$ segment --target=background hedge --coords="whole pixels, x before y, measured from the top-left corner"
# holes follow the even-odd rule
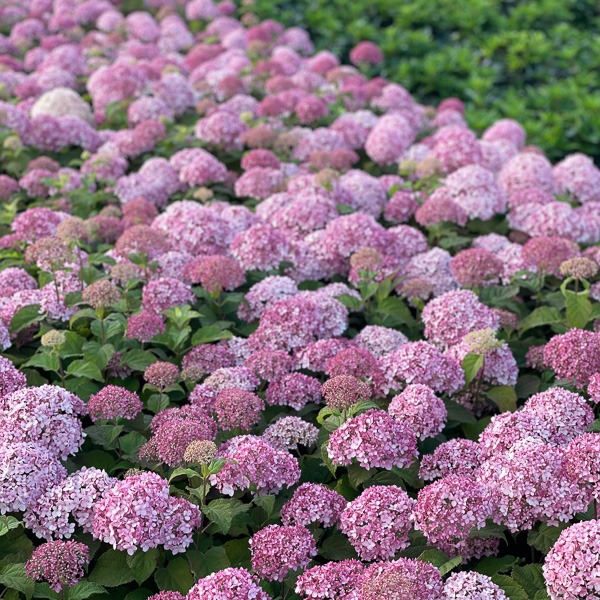
[[[423,103],[435,104],[445,97],[456,96],[468,103],[468,119],[473,129],[482,130],[501,116],[518,119],[528,131],[529,142],[543,147],[553,161],[575,151],[588,153],[600,164],[600,3],[595,0],[470,0],[466,3],[452,0],[254,0],[241,10],[254,13],[261,19],[272,18],[288,26],[301,26],[309,31],[317,49],[329,49],[346,59],[350,49],[360,40],[371,40],[379,44],[386,56],[380,75],[401,83]]]

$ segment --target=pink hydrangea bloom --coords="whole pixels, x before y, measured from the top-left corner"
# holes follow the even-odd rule
[[[591,520],[572,525],[561,533],[558,539],[546,557],[543,567],[543,571],[548,593],[552,600],[561,600],[567,598],[580,598],[586,600],[592,600],[600,594],[600,583],[594,575],[600,564],[600,520]]]
[[[394,466],[401,468],[409,467],[417,455],[415,434],[410,427],[402,422],[395,420],[384,411],[373,409],[348,420],[331,434],[327,447],[328,454],[333,463],[339,465],[349,465],[354,458],[363,467],[367,469],[378,467],[390,469]]]
[[[393,397],[387,411],[395,418],[411,427],[419,440],[437,436],[443,430],[447,417],[447,411],[443,402],[428,386],[420,384],[409,385],[398,395]]]
[[[236,462],[226,462],[223,468],[215,475],[210,476],[211,485],[215,486],[221,493],[232,496],[236,490],[246,490],[253,485],[255,495],[259,496],[278,493],[284,486],[289,487],[297,483],[300,478],[300,471],[297,459],[285,451],[276,449],[266,441],[259,438],[245,437],[234,438],[233,442],[220,450],[219,457],[226,458]]]
[[[320,484],[310,483],[305,483],[298,487],[293,496],[281,509],[281,518],[284,525],[298,525],[307,526],[316,522],[326,527],[335,526],[338,522],[342,511],[346,508],[347,502],[339,493]]]
[[[317,553],[316,543],[312,535],[305,527],[296,525],[292,526],[285,526],[271,525],[261,530],[250,539],[250,548],[252,559],[252,566],[254,570],[261,578],[269,580],[283,581],[290,570],[294,570],[307,567],[311,560]]]
[[[299,373],[289,373],[277,378],[270,383],[266,391],[265,398],[266,403],[270,405],[289,406],[296,410],[301,410],[306,404],[311,403],[319,404],[321,400],[321,386],[318,380],[312,377]]]
[[[271,600],[270,596],[262,590],[259,584],[258,578],[242,568],[227,568],[211,574],[199,580],[190,590],[186,596],[187,600]],[[170,592],[161,592],[164,594]],[[166,598],[163,600],[172,600]]]
[[[409,544],[408,534],[412,525],[412,513],[415,503],[404,490],[396,486],[373,486],[368,488],[356,499],[349,503],[342,513],[340,519],[340,529],[348,538],[362,560],[367,561],[388,559],[392,557],[400,550],[407,548]]]
[[[93,524],[94,537],[112,545],[116,549],[133,554],[140,548],[144,551],[162,545],[173,553],[182,552],[190,545],[194,531],[200,523],[200,512],[198,507],[181,498],[170,497],[168,482],[155,473],[144,473],[129,477],[117,483],[96,505]]]
[[[432,454],[422,455],[419,476],[425,480],[431,480],[449,475],[471,476],[481,463],[479,446],[476,442],[466,439],[459,438],[450,440],[439,445]]]

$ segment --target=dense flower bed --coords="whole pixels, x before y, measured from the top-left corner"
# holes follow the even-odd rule
[[[237,20],[233,3],[194,0],[182,6],[154,0],[141,12],[103,0],[36,2],[3,5],[1,130],[0,347],[0,576],[3,598],[89,598],[180,600],[378,600],[570,600],[600,596],[599,444],[600,358],[600,171],[584,154],[573,154],[554,166],[515,120],[498,120],[479,139],[466,125],[462,101],[449,97],[436,107],[419,105],[401,84],[363,74],[383,59],[377,45],[359,43],[345,66],[330,52],[315,52],[306,32],[270,21],[250,24]]]

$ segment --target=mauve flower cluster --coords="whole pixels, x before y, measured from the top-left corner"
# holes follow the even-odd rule
[[[47,581],[51,589],[58,593],[63,591],[63,586],[70,588],[77,584],[84,574],[84,566],[88,564],[89,558],[89,551],[87,546],[81,543],[73,541],[51,541],[43,544],[35,550],[25,566],[26,575],[38,581]]]
[[[252,568],[262,579],[283,581],[290,570],[294,570],[308,566],[312,557],[317,554],[316,544],[312,535],[305,527],[298,525],[283,526],[271,525],[256,533],[250,540],[250,547],[252,559]]]
[[[525,128],[512,119],[497,120],[479,137],[469,128],[464,103],[453,97],[434,107],[421,105],[401,84],[370,75],[386,60],[377,44],[363,40],[349,52],[350,66],[328,51],[316,52],[306,31],[257,18],[249,1],[237,21],[233,2],[148,0],[139,11],[118,1],[38,0],[1,6],[0,76],[4,174],[0,174],[0,200],[20,208],[0,242],[6,260],[0,275],[0,348],[14,347],[14,359],[0,358],[0,513],[19,513],[27,533],[49,541],[35,549],[24,571],[58,592],[80,580],[89,555],[85,545],[61,540],[83,534],[135,557],[161,546],[159,571],[142,582],[153,590],[188,583],[172,573],[172,556],[197,542],[189,593],[159,591],[154,600],[270,600],[282,581],[299,569],[295,592],[303,598],[342,600],[505,600],[506,574],[492,580],[472,569],[443,577],[434,565],[408,558],[393,559],[416,539],[465,561],[500,552],[500,538],[476,533],[490,519],[514,533],[578,520],[600,494],[600,444],[592,406],[600,399],[600,334],[586,300],[599,300],[600,170],[589,157],[575,152],[553,166],[540,148],[526,146]],[[546,557],[544,573],[551,600],[599,597],[599,522],[591,519],[566,528]],[[243,504],[249,519],[230,533],[211,537],[211,510]],[[209,468],[209,498],[200,498],[194,475],[169,483],[174,468]],[[468,354],[480,354],[484,362],[467,386],[462,362]],[[268,525],[248,501],[266,497]],[[362,560],[342,559],[342,535]],[[543,323],[523,321],[538,304]]]
[[[348,538],[362,560],[367,561],[388,559],[394,556],[398,551],[406,548],[409,544],[408,536],[412,523],[412,512],[416,503],[404,491],[396,486],[372,486],[365,490],[359,497],[348,504],[341,514],[339,527]]]
[[[170,496],[168,482],[155,473],[144,473],[126,478],[113,486],[96,505],[93,521],[93,536],[111,545],[116,549],[125,551],[132,556],[140,547],[144,551],[161,546],[174,553],[182,552],[191,544],[193,532],[200,523],[200,512],[198,507],[183,499]]]
[[[401,468],[408,467],[417,456],[416,435],[409,425],[396,420],[383,410],[371,409],[364,413],[349,419],[331,434],[327,446],[327,453],[333,463],[339,465],[349,465],[355,458],[359,465],[367,469],[377,467],[389,469],[395,466]]]

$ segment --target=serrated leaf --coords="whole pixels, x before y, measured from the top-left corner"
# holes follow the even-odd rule
[[[327,449],[327,443],[323,443],[321,447],[321,456],[324,464],[335,478],[335,476],[337,469],[337,465],[335,465],[329,456]]]
[[[0,536],[6,535],[10,531],[17,528],[21,525],[21,521],[12,516],[8,516],[2,515],[0,518]]]
[[[103,382],[104,380],[102,373],[96,364],[88,360],[82,359],[71,362],[67,369],[67,373],[76,377],[83,377]]]
[[[363,483],[369,479],[377,472],[376,469],[367,469],[355,463],[353,463],[348,466],[348,473],[349,481],[353,488],[356,489]]]
[[[514,412],[517,408],[517,396],[514,387],[503,385],[505,386],[496,386],[487,390],[486,394],[497,406],[501,413],[508,412]]]
[[[544,554],[547,554],[558,539],[563,530],[567,528],[570,525],[562,523],[558,526],[550,526],[545,523],[542,523],[528,533],[527,542],[530,546],[532,546]]]
[[[70,327],[72,328],[73,324],[78,320],[83,318],[96,319],[97,318],[96,311],[91,308],[86,308],[78,311],[73,316],[70,321]]]
[[[436,549],[428,549],[421,554],[418,558],[420,561],[429,563],[438,568],[449,561],[449,557],[445,553],[440,550]]]
[[[191,572],[188,561],[180,557],[170,560],[166,568],[158,569],[155,573],[154,579],[160,590],[165,591],[176,591],[186,595],[194,583],[194,578]]]
[[[455,568],[462,563],[462,556],[456,556],[438,567],[441,575],[443,576]]]
[[[333,560],[338,561],[353,558],[358,558],[357,553],[348,540],[346,536],[339,534],[334,534],[324,540],[319,549],[319,554],[329,560]]]
[[[276,497],[275,495],[267,495],[265,496],[259,496],[254,498],[252,502],[257,506],[258,506],[265,511],[267,517],[270,517],[272,514],[274,509]]]
[[[20,308],[13,316],[10,325],[10,333],[16,333],[36,322],[40,321],[45,317],[44,313],[40,314],[41,306],[37,304],[33,304]]]
[[[359,310],[363,307],[363,302],[358,298],[349,294],[345,293],[335,297],[339,301],[346,307],[353,310]]]
[[[561,315],[558,309],[549,307],[539,307],[531,313],[520,322],[520,334],[528,330],[536,327],[558,323],[562,321]]]
[[[171,474],[169,478],[169,483],[176,477],[181,475],[185,475],[189,478],[196,477],[201,477],[201,474],[194,470],[189,468],[177,467]]]
[[[225,339],[229,339],[232,337],[232,333],[217,326],[210,326],[208,327],[204,327],[196,331],[192,337],[191,344],[195,346]]]
[[[68,596],[69,600],[84,600],[94,595],[107,594],[107,590],[102,586],[89,581],[82,581],[70,588]]]
[[[506,527],[495,523],[490,519],[488,519],[486,524],[483,528],[479,529],[475,528],[471,530],[469,537],[471,538],[480,538],[484,539],[495,538],[501,539],[507,542],[506,535],[505,536]]]
[[[567,322],[572,328],[583,329],[589,321],[592,314],[592,305],[588,299],[582,294],[576,295],[568,295],[565,301]]]
[[[214,500],[207,505],[202,507],[202,512],[216,525],[218,530],[223,534],[227,534],[232,524],[235,517],[248,511],[250,506],[234,498],[229,499],[218,499]]]
[[[462,366],[465,376],[465,386],[468,386],[471,381],[477,376],[480,370],[483,366],[483,361],[484,357],[480,354],[468,353],[464,358],[462,362]]]
[[[32,597],[35,589],[35,582],[26,575],[24,563],[8,564],[0,570],[0,583],[8,588],[17,590],[25,595],[28,599]]]
[[[88,578],[91,582],[99,584],[105,587],[116,587],[130,582],[134,580],[134,576],[127,563],[127,553],[110,549],[99,557],[94,568]]]
[[[213,547],[206,551],[204,554],[205,563],[208,574],[228,568],[231,565],[225,549],[221,546],[218,547]]]
[[[515,566],[511,572],[511,576],[526,592],[529,598],[533,600],[539,591],[546,592],[546,585],[542,570],[542,566],[539,564],[528,564],[523,566]]]
[[[487,557],[478,562],[474,569],[476,571],[480,573],[491,577],[492,576],[497,573],[501,573],[508,572],[517,563],[517,559],[514,556],[508,555],[500,557]]]
[[[465,423],[469,423],[473,424],[477,422],[477,420],[471,412],[463,406],[449,399],[443,399],[447,414],[447,418],[448,422]]]
[[[157,360],[156,356],[151,352],[138,349],[131,349],[123,354],[120,365],[125,365],[136,371],[143,371]]]
[[[492,576],[492,581],[502,589],[510,600],[530,600],[526,592],[521,585],[520,585],[513,579],[507,575],[496,574]]]
[[[136,582],[140,585],[149,578],[156,568],[159,552],[157,548],[152,548],[145,552],[140,549],[132,555],[128,555],[126,561],[134,577]]]
[[[33,355],[25,364],[25,366],[29,366],[36,367],[43,369],[47,371],[58,372],[59,368],[59,363],[58,358],[55,354],[48,352],[42,351]]]

